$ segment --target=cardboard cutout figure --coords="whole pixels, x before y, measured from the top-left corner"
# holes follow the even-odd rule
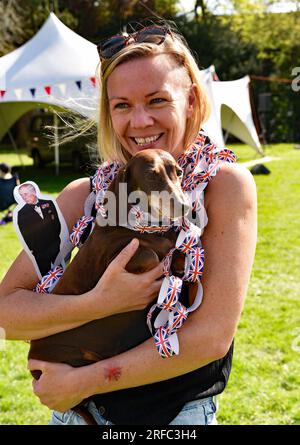
[[[66,265],[65,262],[70,254],[72,246],[69,240],[69,235],[66,223],[55,200],[49,196],[40,194],[39,187],[33,181],[28,181],[14,188],[14,197],[18,204],[13,213],[13,221],[19,238],[25,250],[34,264],[37,274],[40,279],[51,269],[60,264],[64,269]]]

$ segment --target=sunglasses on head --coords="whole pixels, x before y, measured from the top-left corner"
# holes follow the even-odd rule
[[[135,43],[153,43],[157,45],[162,44],[165,40],[168,33],[170,34],[169,28],[165,26],[152,25],[152,26],[145,27],[135,32],[128,34],[121,34],[115,35],[100,42],[97,47],[98,52],[101,61],[106,60],[111,58],[121,50],[130,44]]]

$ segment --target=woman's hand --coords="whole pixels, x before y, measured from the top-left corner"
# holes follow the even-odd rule
[[[119,254],[109,265],[104,274],[103,274],[95,288],[88,292],[91,304],[95,311],[94,315],[101,311],[101,317],[103,317],[103,311],[105,311],[105,316],[109,316],[113,314],[144,309],[157,295],[160,289],[162,282],[163,267],[161,263],[151,270],[140,274],[129,273],[124,269],[137,250],[139,243],[137,239],[133,239]],[[99,308],[100,302],[101,300],[101,308]]]
[[[30,359],[28,362],[28,369],[32,371],[35,370],[39,370],[43,372],[38,380],[33,380],[32,384],[35,395],[39,398],[41,403],[47,406],[49,409],[64,412],[80,403],[87,396],[84,394],[85,382],[83,375],[82,368],[74,368],[65,364],[45,362],[38,360]]]

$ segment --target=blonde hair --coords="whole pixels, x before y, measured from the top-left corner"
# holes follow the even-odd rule
[[[200,72],[196,62],[189,49],[179,34],[172,32],[170,37],[168,34],[163,43],[159,45],[150,43],[134,43],[127,46],[120,51],[113,57],[107,60],[103,60],[101,66],[99,65],[100,77],[99,81],[100,89],[99,119],[98,124],[98,147],[102,160],[117,160],[123,164],[127,163],[130,156],[122,146],[118,140],[112,125],[112,120],[110,115],[109,102],[107,92],[107,82],[108,78],[115,68],[121,64],[134,59],[161,54],[170,55],[178,67],[183,67],[190,79],[191,83],[195,85],[195,104],[193,116],[187,120],[184,141],[185,150],[194,141],[203,123],[208,119],[210,111],[210,107],[206,93],[203,88],[200,76]]]

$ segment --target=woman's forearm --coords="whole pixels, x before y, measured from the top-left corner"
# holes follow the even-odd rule
[[[45,337],[60,332],[72,329],[93,320],[103,318],[118,313],[144,309],[153,299],[160,287],[161,283],[158,279],[162,273],[162,268],[160,264],[150,271],[140,275],[138,285],[136,281],[136,275],[128,273],[124,268],[137,249],[139,243],[129,243],[111,263],[95,287],[84,294],[77,295],[38,294],[28,289],[33,289],[36,284],[36,280],[30,270],[26,256],[22,255],[15,262],[0,285],[0,326],[5,332],[7,339],[31,340]],[[22,264],[24,273],[19,279],[18,285],[15,284],[15,277],[22,268]]]
[[[217,332],[213,330],[205,323],[197,329],[192,320],[188,320],[179,334],[180,350],[180,355],[164,359],[158,354],[152,337],[138,346],[117,356],[96,363],[78,370],[82,374],[80,380],[84,392],[84,396],[88,397],[94,394],[111,392],[127,388],[136,387],[169,379],[189,372],[199,368],[225,355],[227,351],[224,348]],[[201,338],[201,342],[196,340]]]
[[[26,340],[31,340],[41,338],[77,327],[92,320],[95,316],[90,309],[89,304],[90,294],[76,295],[57,295],[51,294],[45,295],[37,294],[31,291],[24,289],[19,289],[8,295],[1,296],[0,301],[0,326],[4,331],[7,339]],[[106,312],[102,314],[97,314],[98,319],[106,316]]]

